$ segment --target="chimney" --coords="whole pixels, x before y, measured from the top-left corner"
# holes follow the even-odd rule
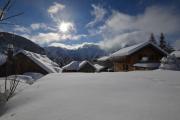
[[[9,61],[10,60],[12,60],[13,56],[14,49],[13,44],[8,44],[7,49],[7,53]]]

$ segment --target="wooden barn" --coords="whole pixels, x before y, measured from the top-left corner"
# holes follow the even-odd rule
[[[7,75],[18,74],[22,74],[28,72],[32,72],[41,73],[45,75],[49,73],[55,73],[60,71],[61,70],[56,63],[52,61],[45,55],[43,55],[31,52],[29,51],[21,50],[14,54],[10,51],[8,51],[8,56],[6,57],[6,61],[2,64],[0,66],[0,75],[1,77]]]
[[[85,60],[86,61],[79,62],[81,61],[73,61],[70,63],[66,65],[62,68],[62,72],[95,72],[96,70],[96,69],[90,62]]]
[[[112,62],[113,63],[113,67],[114,71],[124,71],[141,70],[149,70],[156,69],[159,67],[161,58],[164,56],[167,56],[167,52],[166,52],[156,45],[150,42],[144,42],[139,44],[138,44],[128,47],[121,49],[118,51],[109,56],[109,58]]]

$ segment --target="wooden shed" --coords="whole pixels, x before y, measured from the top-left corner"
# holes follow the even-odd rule
[[[159,64],[161,59],[163,56],[167,56],[167,52],[166,52],[156,45],[150,42],[145,42],[138,44],[128,47],[121,49],[118,51],[109,56],[109,59],[112,61],[113,65],[114,71],[129,71],[136,70],[149,69],[153,69],[150,67],[150,63],[153,67],[154,66]],[[137,64],[139,65],[141,64],[141,66],[137,66]],[[152,68],[155,69],[156,67]],[[140,63],[143,63],[143,66],[142,64]],[[145,64],[146,62],[146,66]],[[149,67],[146,67],[147,66]]]

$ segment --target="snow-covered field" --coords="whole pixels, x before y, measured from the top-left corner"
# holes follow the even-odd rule
[[[176,71],[165,71],[157,70],[155,71],[149,71],[109,73],[70,73],[54,74],[50,74],[44,77],[38,81],[21,92],[15,95],[7,104],[7,110],[5,114],[0,117],[0,120],[180,120],[180,72]]]

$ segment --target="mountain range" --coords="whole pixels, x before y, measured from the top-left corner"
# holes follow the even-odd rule
[[[62,66],[70,62],[71,61],[75,60],[78,61],[86,60],[90,60],[90,61],[97,58],[107,55],[107,53],[97,45],[91,44],[85,44],[80,47],[76,49],[69,49],[61,47],[53,47],[55,46],[46,47],[45,49],[47,53],[47,55],[55,61]]]
[[[8,43],[9,44],[13,44],[17,50],[19,49],[23,49],[37,53],[42,54],[48,54],[46,55],[61,66],[65,65],[70,62],[74,60],[80,61],[85,60],[90,60],[90,61],[94,59],[102,56],[107,55],[107,53],[97,45],[91,44],[85,44],[78,48],[74,49],[69,49],[61,47],[53,46],[46,47],[42,47],[28,39],[21,36],[10,33],[4,32],[0,32],[0,52],[2,52],[6,51]]]

